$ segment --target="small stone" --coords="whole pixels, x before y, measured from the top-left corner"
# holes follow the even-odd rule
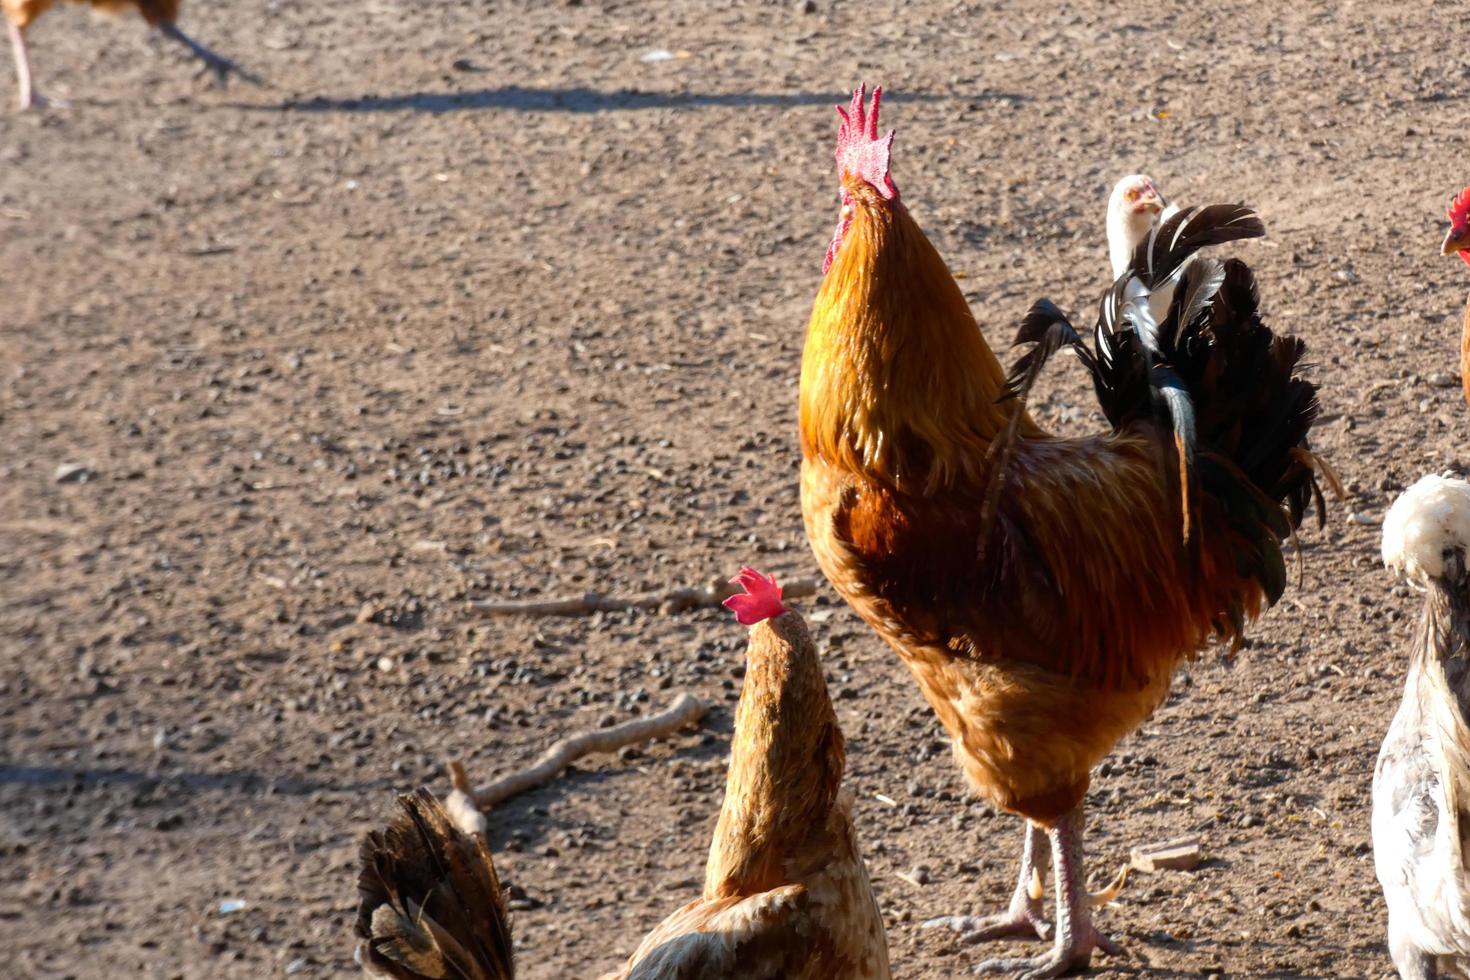
[[[305,958],[298,958],[289,962],[285,968],[285,973],[289,975],[300,973],[306,970],[309,964]]]
[[[1133,848],[1130,854],[1130,864],[1136,870],[1147,873],[1163,870],[1194,870],[1202,861],[1202,848],[1198,837],[1186,837],[1155,844],[1143,845]]]
[[[95,477],[95,471],[85,465],[73,463],[61,463],[55,471],[55,481],[59,483],[80,483],[89,481]]]
[[[1430,385],[1440,388],[1452,388],[1459,387],[1460,383],[1459,377],[1449,373],[1440,371],[1431,373],[1427,379]]]

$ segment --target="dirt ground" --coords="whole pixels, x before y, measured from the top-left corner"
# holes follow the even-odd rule
[[[1244,200],[1262,211],[1271,237],[1238,250],[1259,270],[1269,322],[1308,341],[1325,402],[1315,441],[1351,484],[1325,529],[1302,533],[1302,575],[1232,665],[1212,654],[1181,673],[1173,699],[1096,774],[1089,831],[1093,869],[1105,878],[1135,844],[1200,832],[1209,858],[1199,870],[1138,877],[1100,920],[1128,953],[1095,961],[1098,976],[1383,977],[1391,974],[1369,839],[1369,783],[1377,746],[1397,701],[1417,600],[1379,567],[1376,515],[1420,473],[1470,467],[1453,350],[1470,276],[1438,251],[1445,200],[1469,180],[1470,74],[1453,47],[1470,7],[1457,3],[1055,5],[1025,2],[781,3],[218,2],[186,5],[184,26],[273,83],[214,92],[140,23],[57,8],[32,31],[39,83],[70,110],[0,116],[0,937],[12,977],[351,975],[356,838],[385,817],[394,790],[444,785],[443,760],[460,756],[481,779],[526,762],[559,734],[652,712],[686,689],[718,704],[701,729],[580,769],[492,814],[493,842],[517,900],[517,946],[525,978],[584,977],[614,966],[659,918],[695,894],[720,798],[745,636],[723,611],[487,621],[469,615],[468,600],[699,585],[750,562],[787,577],[816,574],[800,524],[794,420],[799,348],[835,215],[832,106],[860,79],[888,85],[896,180],[998,346],[1036,296],[1088,311],[1107,277],[1101,212],[1114,179],[1144,169],[1180,201]],[[997,950],[918,928],[932,915],[993,909],[1009,895],[1020,827],[967,795],[932,714],[895,658],[829,591],[800,605],[813,618],[848,741],[857,818],[900,978],[955,977]],[[1076,371],[1056,369],[1038,403],[1043,423],[1072,433],[1101,425]]]

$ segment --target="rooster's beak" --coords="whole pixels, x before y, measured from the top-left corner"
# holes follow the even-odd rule
[[[1470,224],[1458,224],[1451,228],[1442,245],[1442,255],[1447,256],[1470,248]]]

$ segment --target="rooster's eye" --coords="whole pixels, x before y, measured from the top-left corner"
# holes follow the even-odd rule
[[[1139,191],[1136,189],[1128,189],[1125,194],[1125,199],[1130,202],[1136,200],[1139,195]]]

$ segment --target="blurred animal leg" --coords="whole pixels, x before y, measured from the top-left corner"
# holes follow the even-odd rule
[[[30,61],[23,29],[7,18],[6,22],[13,52],[18,86],[18,106],[23,110],[38,107],[44,103],[34,91]]]
[[[922,928],[944,927],[965,933],[965,939],[975,942],[1003,938],[1050,938],[1052,926],[1043,916],[1044,881],[1050,864],[1050,846],[1045,830],[1027,820],[1018,881],[1007,912],[986,916],[947,916],[925,921]]]
[[[1097,948],[1116,956],[1120,948],[1108,937],[1095,928],[1092,922],[1090,897],[1085,886],[1083,851],[1084,803],[1061,818],[1049,833],[1055,872],[1056,903],[1056,936],[1053,948],[1048,954],[1031,958],[996,959],[982,962],[975,972],[998,972],[1018,974],[1024,980],[1046,980],[1089,965],[1093,951]]]
[[[234,62],[214,52],[185,33],[172,21],[162,21],[157,26],[159,31],[166,37],[176,41],[186,47],[201,63],[200,73],[213,72],[217,83],[223,87],[231,73],[247,77]]]

